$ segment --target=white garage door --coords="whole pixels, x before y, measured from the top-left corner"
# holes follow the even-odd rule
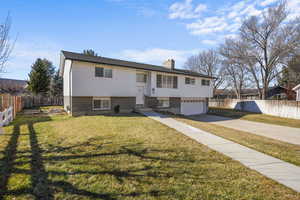
[[[181,114],[186,115],[191,115],[202,114],[206,113],[208,108],[207,107],[207,103],[202,101],[203,102],[190,102],[186,101],[188,102],[181,102]]]

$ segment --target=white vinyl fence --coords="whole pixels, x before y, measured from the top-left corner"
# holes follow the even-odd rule
[[[261,113],[271,115],[288,118],[300,119],[300,102],[295,101],[273,100],[250,100],[228,99],[211,99],[209,102],[209,106],[212,107],[230,108],[232,109],[251,112]]]
[[[9,124],[9,123],[13,121],[14,114],[13,113],[13,108],[11,105],[10,107],[1,112],[0,113],[0,127],[2,127]]]

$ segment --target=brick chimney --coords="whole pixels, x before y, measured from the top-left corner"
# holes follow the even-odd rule
[[[167,60],[164,62],[163,63],[164,68],[165,67],[173,70],[175,67],[175,61],[173,59],[169,59]]]

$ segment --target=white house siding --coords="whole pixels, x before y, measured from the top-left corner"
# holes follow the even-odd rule
[[[72,79],[71,73],[71,69],[72,61],[70,60],[65,60],[65,64],[63,76],[63,87],[64,105],[64,109],[68,111],[70,108],[70,104],[71,104],[70,100],[71,92],[70,87]]]
[[[70,73],[72,61],[70,60],[65,60],[65,64],[63,78],[63,95],[66,96],[70,96],[70,89],[69,91],[70,85]]]
[[[72,76],[73,80],[72,89],[72,96],[97,96],[101,97],[108,96],[108,97],[113,96],[121,97],[136,96],[136,72],[135,70],[112,66],[81,62],[74,61],[72,65]],[[95,77],[95,66],[107,68],[112,68],[112,78]]]
[[[97,64],[82,62],[73,61],[72,66],[72,79],[74,80],[72,84],[72,96],[119,96],[121,97],[136,96],[136,87],[139,83],[136,83],[136,76],[137,70],[128,68]],[[149,96],[158,97],[212,97],[212,88],[209,86],[202,86],[200,81],[204,78],[196,77],[190,77],[196,79],[195,85],[185,85],[185,78],[190,76],[186,76],[177,74],[166,74],[178,77],[178,89],[168,88],[156,88],[156,75],[165,73],[151,72],[147,73],[148,75],[147,86],[145,86],[145,95]],[[112,68],[113,72],[113,77],[111,78],[95,77],[95,66],[103,67],[108,68]],[[66,90],[63,92],[67,92],[67,88]]]
[[[156,72],[152,72],[151,75],[151,88],[153,89],[154,88],[154,93],[153,91],[152,89],[151,95],[151,96],[156,97],[212,97],[212,87],[210,86],[202,86],[201,84],[201,80],[206,78],[196,77],[186,76],[182,75],[170,74]],[[156,85],[156,80],[157,74],[163,74],[167,75],[178,76],[178,87],[177,89],[171,88],[157,88]],[[185,84],[185,77],[195,78],[196,81],[195,85],[189,85]]]

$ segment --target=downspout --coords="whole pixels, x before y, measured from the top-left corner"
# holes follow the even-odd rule
[[[73,112],[72,111],[73,107],[72,109],[72,95],[71,97],[72,91],[72,83],[71,85],[72,81],[71,82],[72,77],[71,75],[72,75],[71,71],[72,73],[72,66],[73,62],[71,59],[71,63],[69,73],[69,94],[70,100],[69,98],[70,112],[71,116]]]

